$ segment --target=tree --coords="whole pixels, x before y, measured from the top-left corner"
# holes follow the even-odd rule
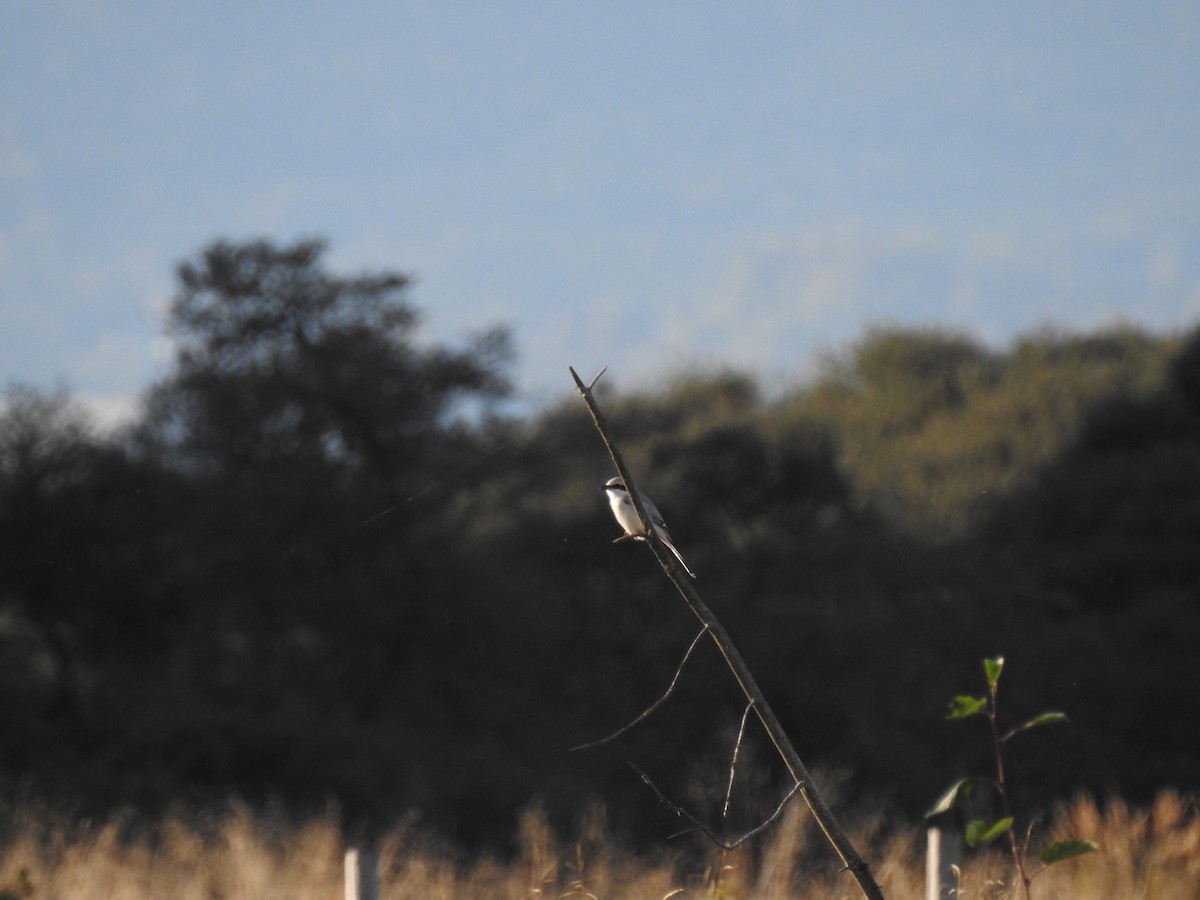
[[[49,690],[60,704],[76,706],[78,687],[86,681],[80,643],[84,636],[72,625],[72,618],[63,607],[71,601],[53,586],[70,567],[70,532],[77,517],[64,517],[63,495],[90,481],[100,450],[81,411],[61,392],[49,396],[23,385],[12,386],[0,422],[0,540],[6,548],[0,559],[0,613],[10,620],[2,635],[9,655],[24,659],[5,674],[28,691]],[[40,680],[28,677],[39,667],[45,674]]]
[[[244,244],[218,242],[179,267],[179,287],[168,325],[178,347],[176,370],[149,393],[147,417],[134,439],[139,454],[187,477],[192,499],[173,524],[192,562],[186,569],[163,562],[192,612],[186,650],[191,688],[200,685],[200,716],[176,724],[185,735],[208,719],[224,723],[225,735],[192,763],[205,776],[239,789],[265,779],[292,797],[330,790],[352,807],[421,801],[408,792],[423,779],[404,774],[429,763],[430,750],[396,736],[408,729],[443,740],[445,710],[460,708],[466,699],[431,661],[459,657],[457,620],[471,617],[473,566],[457,538],[460,524],[442,512],[453,507],[454,473],[481,455],[485,429],[461,426],[454,418],[467,401],[489,408],[509,390],[504,368],[511,354],[507,332],[493,328],[457,350],[418,342],[418,312],[405,300],[409,279],[392,271],[343,277],[326,272],[319,240],[282,247],[258,241]],[[419,499],[431,485],[442,485],[433,504]],[[304,746],[309,763],[298,766],[293,748]]]
[[[180,289],[171,308],[169,331],[178,344],[177,372],[150,391],[147,420],[139,435],[142,445],[174,465],[231,476],[311,469],[366,480],[397,495],[429,461],[430,437],[445,427],[459,400],[495,401],[509,390],[503,368],[512,355],[506,330],[490,329],[461,350],[420,347],[414,339],[419,315],[403,298],[410,279],[393,271],[337,278],[321,267],[324,243],[310,239],[282,248],[262,240],[244,244],[217,242],[179,268]]]
[[[0,637],[6,665],[0,671],[0,704],[7,719],[31,722],[29,732],[10,728],[0,743],[0,771],[20,772],[47,792],[152,805],[184,797],[218,799],[235,792],[253,800],[272,792],[297,804],[337,795],[347,810],[402,809],[432,788],[420,774],[451,742],[446,716],[465,707],[488,662],[463,659],[461,624],[489,600],[461,539],[462,520],[447,514],[468,479],[456,474],[484,453],[490,408],[507,392],[508,334],[496,328],[458,348],[422,344],[418,337],[418,314],[404,299],[408,280],[395,272],[343,277],[326,272],[317,240],[283,247],[259,241],[215,244],[181,266],[169,326],[178,348],[175,369],[147,392],[147,414],[123,444],[93,440],[65,399],[17,391],[0,420]]]

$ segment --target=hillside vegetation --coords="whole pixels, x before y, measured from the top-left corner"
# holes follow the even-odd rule
[[[1046,331],[1024,336],[1006,351],[992,351],[964,336],[941,332],[875,332],[829,365],[817,385],[800,389],[789,405],[799,419],[823,424],[837,440],[840,461],[859,498],[884,512],[892,522],[913,533],[935,538],[958,537],[986,521],[1001,497],[1031,486],[1040,471],[1071,445],[1104,405],[1145,403],[1169,390],[1170,367],[1182,348],[1182,339],[1155,338],[1130,326],[1088,335],[1070,335]]]
[[[598,798],[637,838],[663,838],[676,825],[625,763],[631,760],[702,815],[712,814],[742,702],[712,652],[700,651],[662,712],[615,743],[573,754],[566,749],[613,732],[662,694],[696,628],[643,547],[620,543],[599,488],[611,465],[565,374],[563,399],[527,419],[504,415],[512,348],[502,327],[453,348],[428,345],[402,275],[333,276],[321,267],[322,245],[216,244],[182,267],[170,328],[180,350],[174,368],[148,392],[144,417],[115,440],[92,433],[68,397],[14,387],[0,422],[0,705],[0,786],[7,795],[68,798],[83,810],[203,808],[237,795],[257,809],[271,800],[301,814],[337,801],[345,824],[386,824],[408,814],[462,846],[509,846],[518,811],[537,795],[555,827]],[[982,767],[971,740],[943,721],[945,701],[975,676],[981,657],[1003,653],[1010,662],[1009,709],[1063,708],[1074,724],[1030,736],[1015,755],[1026,809],[1082,789],[1145,804],[1162,788],[1200,788],[1200,682],[1190,676],[1200,629],[1200,336],[1150,334],[1131,326],[1088,334],[1032,333],[1001,349],[943,330],[877,330],[830,359],[819,377],[768,402],[750,372],[704,373],[632,392],[613,371],[599,399],[639,481],[658,501],[709,602],[729,628],[805,760],[847,773],[847,797],[884,797],[909,814],[924,809],[953,775]],[[775,805],[783,777],[751,737],[732,830]]]

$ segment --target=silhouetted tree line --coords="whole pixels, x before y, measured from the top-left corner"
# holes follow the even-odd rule
[[[647,834],[664,834],[657,802],[624,764],[629,759],[702,811],[707,781],[721,781],[741,701],[706,646],[662,712],[615,743],[573,754],[566,749],[616,730],[663,692],[696,628],[644,547],[609,544],[616,531],[599,490],[610,465],[581,404],[572,395],[530,418],[504,415],[512,348],[504,328],[488,329],[455,349],[423,342],[404,275],[335,276],[324,269],[320,241],[288,245],[216,243],[182,266],[169,326],[178,350],[173,370],[147,392],[141,419],[115,437],[93,433],[68,396],[12,387],[0,427],[0,782],[6,794],[56,798],[89,807],[207,805],[235,794],[257,804],[276,798],[299,812],[336,800],[354,822],[414,814],[466,842],[501,839],[533,795],[565,815],[598,797]],[[630,463],[661,504],[708,600],[729,628],[806,760],[849,772],[851,791],[920,812],[955,773],[982,768],[975,741],[942,720],[947,697],[973,685],[983,655],[1005,653],[1008,709],[1062,707],[1075,724],[1030,735],[1014,761],[1035,804],[1078,787],[1143,799],[1160,786],[1200,789],[1200,681],[1190,675],[1200,637],[1200,337],[1156,337],[1128,328],[1081,336],[1037,332],[1002,353],[941,330],[871,332],[808,383],[769,403],[744,373],[700,373],[648,391],[599,395]],[[767,753],[748,765],[748,806],[776,801]]]

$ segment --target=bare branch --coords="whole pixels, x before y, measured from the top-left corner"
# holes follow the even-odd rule
[[[674,692],[683,671],[693,652],[708,629],[703,627],[689,646],[666,691],[658,700],[645,710],[636,718],[612,734],[596,741],[570,748],[570,752],[592,748],[613,741],[630,730],[653,714]]]
[[[590,392],[593,387],[600,378],[607,370],[607,366],[604,366],[593,378],[591,382],[587,386],[587,390]]]
[[[726,851],[734,850],[743,843],[766,829],[778,819],[788,804],[801,790],[801,785],[797,783],[784,797],[774,812],[764,821],[732,842],[727,842],[718,837],[700,820],[665,796],[646,774],[630,761],[630,766],[650,788],[661,802],[676,815],[689,821],[719,847]]]
[[[796,789],[805,799],[817,822],[847,870],[852,874],[864,896],[871,900],[883,900],[883,894],[870,873],[869,868],[852,845],[816,787],[812,777],[787,736],[745,662],[722,625],[700,597],[691,579],[687,578],[681,566],[653,532],[633,480],[620,452],[609,434],[607,424],[590,390],[600,376],[594,378],[591,385],[584,385],[572,367],[570,373],[617,470],[623,480],[642,525],[646,542],[681,595],[718,647],[735,679],[754,710],[796,784]]]

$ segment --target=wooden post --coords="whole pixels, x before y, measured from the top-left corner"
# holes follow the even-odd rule
[[[957,896],[958,878],[954,868],[960,866],[962,854],[962,843],[957,830],[945,830],[935,825],[927,828],[926,883],[925,900],[946,900]]]
[[[344,870],[345,900],[379,900],[378,856],[374,849],[363,845],[347,848],[344,859]]]

